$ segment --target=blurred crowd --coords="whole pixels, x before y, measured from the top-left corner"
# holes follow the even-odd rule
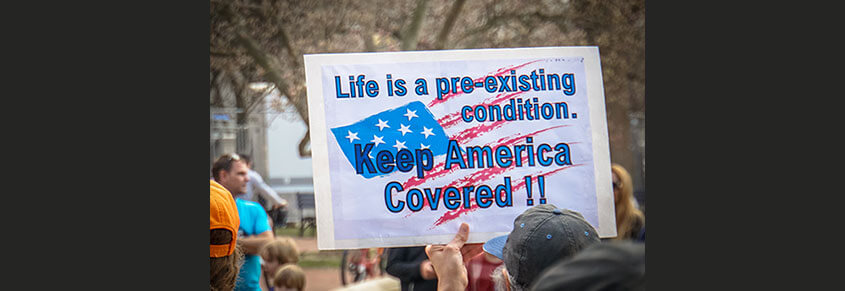
[[[613,164],[611,168],[617,236],[601,239],[597,231],[579,212],[546,204],[530,207],[513,220],[513,230],[509,234],[493,238],[484,243],[466,244],[471,227],[465,222],[449,244],[387,249],[386,272],[392,276],[348,286],[345,290],[389,290],[397,287],[403,291],[436,290],[474,291],[567,290],[645,290],[645,216],[634,197],[631,176],[621,165]],[[249,155],[227,154],[217,159],[212,169],[210,215],[210,232],[211,290],[304,290],[306,273],[298,266],[299,250],[291,238],[274,236],[273,225],[283,223],[287,205],[252,169]]]

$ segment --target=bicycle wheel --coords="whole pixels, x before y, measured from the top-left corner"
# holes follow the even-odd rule
[[[359,250],[344,250],[341,260],[340,269],[341,282],[343,286],[359,281],[363,280],[366,276],[366,267],[360,264],[361,260],[361,254]]]

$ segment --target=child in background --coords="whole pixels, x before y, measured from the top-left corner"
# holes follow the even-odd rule
[[[299,252],[295,242],[289,237],[276,237],[274,240],[266,244],[258,251],[262,259],[262,269],[265,279],[262,283],[263,287],[273,287],[266,285],[271,285],[275,274],[276,274],[281,266],[288,264],[296,264],[299,259]],[[269,288],[264,288],[267,289],[274,290]]]
[[[276,291],[303,291],[305,284],[305,273],[299,266],[292,264],[285,264],[278,269],[272,281],[272,285]]]

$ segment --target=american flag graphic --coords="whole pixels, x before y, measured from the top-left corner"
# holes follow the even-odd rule
[[[442,127],[422,102],[414,101],[400,107],[383,111],[352,124],[331,129],[341,149],[354,171],[356,162],[355,153],[355,145],[361,145],[361,152],[368,143],[374,145],[369,153],[370,160],[375,164],[377,154],[381,151],[389,151],[395,159],[400,149],[407,149],[413,153],[417,149],[430,149],[435,157],[446,153],[448,138]],[[391,172],[385,173],[378,172],[372,173],[363,167],[362,177],[369,178],[385,175],[398,170],[395,166]]]
[[[586,165],[573,160],[573,165],[544,167],[516,168],[513,163],[508,167],[477,167],[473,169],[462,169],[454,165],[451,169],[444,169],[449,140],[456,140],[460,145],[462,155],[466,155],[464,149],[467,145],[480,146],[488,145],[494,148],[501,146],[511,147],[526,142],[526,138],[545,133],[552,134],[555,129],[572,126],[564,123],[546,127],[532,127],[526,123],[505,120],[484,122],[463,122],[460,109],[463,105],[474,106],[505,105],[510,99],[525,98],[531,93],[518,91],[486,94],[479,102],[463,104],[463,92],[450,93],[443,95],[442,99],[434,99],[425,104],[419,101],[414,101],[402,106],[377,113],[355,123],[330,129],[349,163],[351,168],[355,172],[355,145],[375,144],[369,156],[375,164],[377,153],[382,150],[388,150],[395,156],[400,149],[409,149],[412,153],[416,149],[429,148],[434,156],[434,165],[431,170],[426,171],[423,178],[418,178],[413,171],[396,178],[406,190],[417,187],[424,187],[433,181],[444,178],[458,170],[467,173],[447,183],[442,188],[502,183],[502,176],[511,176],[511,183],[514,194],[527,187],[522,173],[528,172],[534,179],[532,184],[536,199],[537,176],[543,175],[548,182],[549,177],[571,168]],[[479,209],[473,197],[470,202],[470,208],[461,208],[446,211],[437,220],[432,222],[431,229]],[[518,65],[504,67],[486,74],[490,76],[501,76],[544,60],[533,60]],[[489,142],[478,142],[482,140],[492,140],[489,136],[483,138],[486,134],[497,131],[511,132]],[[365,170],[361,177],[370,178],[385,175],[380,173],[373,174]],[[481,83],[484,79],[484,75],[472,80]],[[522,164],[527,164],[528,157],[523,155]],[[513,127],[521,127],[524,129],[514,133]],[[521,202],[515,198],[515,203],[524,205],[525,198]],[[581,141],[568,141],[571,146]],[[515,169],[519,170],[519,175],[513,174]],[[415,214],[409,211],[405,217]],[[424,201],[423,209],[429,206]],[[439,114],[433,114],[431,109]],[[547,197],[550,191],[546,189]]]

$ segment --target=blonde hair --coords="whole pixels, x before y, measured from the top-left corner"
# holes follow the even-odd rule
[[[305,281],[305,274],[303,270],[298,266],[293,264],[286,264],[281,266],[274,276],[272,282],[273,286],[278,287],[294,288],[300,291],[304,289]]]
[[[277,237],[270,242],[265,244],[259,251],[260,256],[266,261],[276,261],[282,264],[294,264],[298,262],[299,258],[299,252],[295,242],[289,237]]]
[[[618,189],[619,193],[615,196],[615,207],[616,217],[617,235],[615,239],[626,239],[638,235],[637,231],[641,228],[644,223],[644,214],[634,205],[633,186],[631,176],[625,168],[615,162],[612,166],[612,171],[619,178]]]

